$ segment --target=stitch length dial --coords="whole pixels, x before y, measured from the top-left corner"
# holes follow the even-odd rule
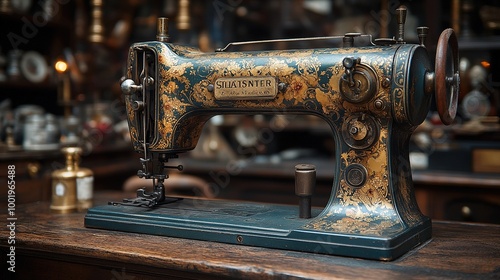
[[[344,140],[349,147],[356,149],[365,149],[369,147],[374,143],[377,138],[378,134],[378,127],[374,118],[366,114],[356,114],[346,119],[342,126],[342,135]]]

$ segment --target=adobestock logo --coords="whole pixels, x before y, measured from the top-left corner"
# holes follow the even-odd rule
[[[41,7],[41,10],[34,13],[31,20],[24,16],[20,19],[23,23],[21,30],[21,34],[11,32],[6,35],[13,49],[17,49],[20,45],[28,43],[30,39],[34,38],[38,33],[40,28],[44,27],[60,10],[60,5],[68,4],[71,0],[61,0],[47,1],[39,0],[37,4]]]

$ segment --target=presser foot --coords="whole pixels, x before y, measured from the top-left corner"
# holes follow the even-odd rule
[[[127,206],[140,207],[153,208],[154,206],[166,204],[176,202],[180,200],[182,200],[182,198],[168,198],[164,200],[159,202],[152,199],[145,198],[141,197],[136,197],[138,198],[127,199],[123,199],[123,201],[121,202],[115,202],[111,201],[107,204],[115,206],[120,205]]]
[[[122,202],[108,202],[108,205],[120,205],[127,206],[144,207],[151,208],[155,206],[175,202],[183,199],[181,198],[168,198],[166,199],[164,195],[164,191],[154,191],[150,193],[146,193],[145,189],[137,189],[137,197],[129,199],[125,198]]]

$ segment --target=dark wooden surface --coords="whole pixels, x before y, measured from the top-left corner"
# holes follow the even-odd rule
[[[453,223],[433,221],[433,241],[391,262],[384,262],[315,254],[216,243],[174,238],[90,229],[83,227],[84,213],[63,214],[50,214],[48,202],[20,205],[16,210],[16,273],[17,279],[79,279],[221,279],[228,278],[269,279],[273,278],[290,279],[302,278],[319,279],[345,278],[382,279],[435,278],[468,279],[500,279],[500,226],[496,225]],[[3,280],[15,274],[6,271],[7,239],[9,233],[4,225],[1,232],[0,243]],[[122,198],[122,193],[103,193],[95,195],[98,204]],[[0,219],[6,223],[8,217],[2,212]]]

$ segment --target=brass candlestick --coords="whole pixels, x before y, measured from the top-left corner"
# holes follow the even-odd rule
[[[68,71],[68,66],[66,62],[59,60],[54,66],[59,75],[58,98],[58,103],[64,107],[64,115],[67,119],[71,114],[71,83]]]

